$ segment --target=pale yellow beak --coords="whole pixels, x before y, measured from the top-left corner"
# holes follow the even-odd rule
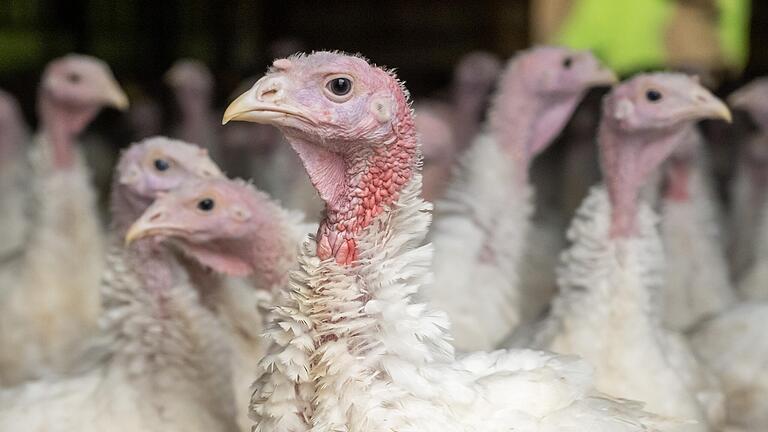
[[[243,121],[266,124],[278,125],[288,118],[296,118],[310,124],[316,124],[312,117],[307,113],[291,104],[285,97],[284,83],[280,77],[266,76],[255,83],[253,87],[234,100],[227,108],[223,116],[222,125],[232,121]]]
[[[122,111],[127,110],[130,104],[127,96],[116,80],[110,79],[104,90],[105,100],[106,105],[110,106]]]
[[[131,225],[125,236],[125,245],[128,246],[138,240],[149,237],[161,235],[168,236],[176,236],[184,234],[187,232],[186,228],[176,224],[165,217],[166,213],[153,204],[140,218]]]

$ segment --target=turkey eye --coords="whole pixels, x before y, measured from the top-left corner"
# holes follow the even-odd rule
[[[66,79],[71,83],[75,84],[79,82],[81,78],[79,74],[75,73],[71,73],[67,75]]]
[[[570,69],[572,65],[573,61],[572,57],[567,57],[563,60],[562,65],[565,69]]]
[[[214,200],[209,198],[205,198],[205,199],[200,200],[197,205],[198,209],[202,210],[203,211],[210,211],[214,208],[215,204]]]
[[[170,164],[166,161],[162,159],[155,159],[154,164],[155,168],[159,171],[165,171],[169,169],[170,168]]]
[[[651,89],[653,90],[648,90],[646,93],[646,99],[652,102],[656,102],[662,99],[662,96],[661,92]]]
[[[352,83],[350,79],[342,77],[334,78],[327,83],[326,86],[334,95],[339,96],[344,96],[350,93],[352,87]]]

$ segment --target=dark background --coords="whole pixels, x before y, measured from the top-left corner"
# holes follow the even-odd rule
[[[302,0],[290,1],[230,0],[217,1],[87,0],[0,0],[0,86],[18,97],[28,120],[34,125],[34,95],[40,72],[48,60],[70,52],[90,53],[107,61],[131,97],[140,89],[167,102],[168,95],[161,76],[177,58],[190,56],[205,61],[214,71],[217,81],[216,103],[222,107],[242,78],[263,72],[271,59],[271,47],[275,41],[290,37],[302,41],[304,50],[335,49],[363,53],[377,63],[396,68],[416,98],[434,95],[449,84],[453,64],[461,55],[477,48],[491,51],[505,58],[530,44],[528,0],[447,1],[443,0],[318,1]],[[752,1],[751,48],[749,63],[742,78],[722,85],[727,89],[746,79],[768,72],[768,40],[768,1]]]

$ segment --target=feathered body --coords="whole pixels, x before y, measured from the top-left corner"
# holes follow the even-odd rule
[[[592,389],[592,369],[580,359],[527,350],[478,353],[456,360],[444,327],[448,326],[444,315],[412,301],[419,288],[430,281],[431,245],[421,246],[429,221],[429,205],[418,197],[418,175],[403,191],[400,199],[373,221],[357,238],[361,254],[359,264],[350,268],[316,257],[314,241],[307,240],[299,257],[299,269],[291,274],[290,289],[283,304],[275,310],[276,320],[267,333],[274,345],[260,365],[261,376],[254,384],[252,407],[256,431],[338,430],[359,431],[497,431],[513,429],[523,431],[653,431],[663,422],[641,412],[636,404],[603,396]]]
[[[521,53],[510,61],[500,80],[490,113],[486,133],[477,138],[461,158],[444,200],[438,202],[432,237],[436,251],[434,265],[436,281],[425,292],[426,298],[438,308],[447,312],[452,324],[456,347],[461,350],[493,349],[525,319],[534,319],[546,307],[556,287],[553,267],[547,267],[547,257],[556,256],[561,245],[556,234],[546,233],[553,225],[531,220],[533,212],[533,187],[528,180],[528,171],[533,158],[547,147],[562,129],[589,86],[612,83],[614,75],[602,67],[591,54],[553,47],[539,47]],[[465,301],[470,294],[475,301]]]
[[[450,318],[454,345],[461,350],[491,349],[520,323],[524,300],[519,289],[520,281],[519,270],[531,224],[533,190],[531,186],[519,183],[515,167],[494,139],[488,135],[481,135],[461,158],[450,186],[446,191],[444,200],[437,204],[433,231],[431,238],[435,249],[433,267],[435,282],[424,287],[424,296],[435,308],[446,312]],[[474,301],[465,301],[470,291]]]
[[[210,312],[201,305],[198,294],[186,278],[186,274],[169,252],[161,249],[150,240],[129,251],[117,246],[111,248],[102,290],[104,309],[101,324],[105,333],[105,354],[96,367],[81,375],[65,379],[35,382],[0,392],[0,430],[89,431],[234,431],[234,400],[231,392],[228,354],[219,324]]]
[[[722,396],[715,377],[699,364],[683,336],[665,329],[661,321],[661,289],[665,283],[664,250],[657,228],[657,219],[647,203],[640,198],[642,189],[657,169],[681,144],[688,131],[686,126],[701,118],[729,118],[730,114],[726,106],[692,79],[684,75],[659,73],[639,75],[617,86],[605,97],[598,139],[606,187],[594,187],[576,214],[567,236],[572,244],[562,256],[558,276],[560,292],[553,303],[551,314],[528,338],[521,336],[518,340],[538,348],[582,356],[596,368],[597,387],[600,391],[645,402],[650,411],[676,418],[694,420],[699,423],[682,426],[681,431],[708,431],[720,426],[723,419]]]
[[[86,167],[78,154],[70,170],[53,169],[50,147],[44,143],[45,137],[38,137],[31,151],[32,180],[30,227],[22,252],[3,264],[0,274],[0,293],[2,309],[0,313],[0,381],[5,385],[68,370],[83,346],[83,342],[95,333],[99,309],[98,290],[104,259],[103,233],[96,208],[96,199]]]
[[[661,288],[664,283],[664,252],[657,230],[657,218],[647,206],[641,207],[637,221],[637,235],[619,242],[610,239],[610,204],[604,188],[595,187],[580,208],[568,232],[568,239],[574,243],[563,255],[558,275],[560,293],[553,303],[551,315],[541,326],[527,346],[582,356],[596,368],[596,386],[601,391],[621,397],[645,401],[648,410],[673,417],[698,420],[701,424],[687,426],[681,430],[709,430],[707,424],[709,414],[721,416],[717,384],[696,362],[683,339],[662,326],[659,313]]]
[[[768,316],[768,304],[761,302],[746,302],[734,307],[712,319],[700,324],[691,336],[692,343],[697,353],[720,378],[726,399],[726,415],[728,424],[740,428],[745,431],[765,431],[768,427],[768,378],[765,373],[765,365],[768,360],[768,346],[765,342],[765,323]]]
[[[429,206],[420,197],[419,152],[406,92],[394,76],[356,57],[324,52],[275,61],[271,72],[231,104],[223,117],[278,125],[299,152],[311,179],[326,203],[326,214],[315,237],[305,241],[285,296],[273,312],[275,316],[267,334],[273,346],[260,365],[251,406],[256,431],[433,431],[515,430],[526,431],[629,431],[658,430],[659,420],[639,410],[637,405],[594,393],[588,366],[576,359],[531,351],[478,353],[457,361],[445,331],[446,317],[412,300],[422,286],[431,282],[431,245],[422,245],[430,221]],[[352,94],[345,80],[352,80],[359,89]]]
[[[673,155],[665,169],[665,191],[661,199],[660,230],[666,257],[666,273],[665,282],[662,286],[663,325],[674,330],[685,331],[704,318],[715,315],[732,305],[736,299],[730,280],[720,225],[722,219],[714,193],[714,187],[710,184],[706,156],[702,147],[703,139],[695,126],[690,125],[688,134],[683,138],[686,142],[683,154]]]

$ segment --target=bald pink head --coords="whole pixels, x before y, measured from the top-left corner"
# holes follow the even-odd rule
[[[764,130],[768,130],[768,78],[758,78],[731,94],[728,98],[728,103],[735,109],[742,110],[748,113],[758,127]]]
[[[214,82],[213,75],[205,64],[199,60],[189,59],[180,59],[165,74],[165,81],[172,89],[179,105],[180,109],[186,113],[187,110],[202,109],[209,109],[210,102],[213,94]]]
[[[680,146],[686,142],[685,138],[691,131],[688,126],[699,120],[708,118],[730,120],[730,113],[725,104],[700,85],[697,79],[682,74],[668,73],[653,73],[639,75],[617,86],[604,98],[599,140],[602,165],[612,203],[612,236],[625,237],[633,234],[639,188],[648,180],[650,174]]]
[[[338,262],[349,263],[356,258],[354,236],[387,206],[395,200],[403,186],[408,183],[418,162],[418,154],[412,115],[407,92],[394,74],[370,64],[363,58],[332,52],[318,52],[275,61],[268,74],[229,106],[224,115],[224,121],[241,120],[275,125],[282,131],[299,154],[315,187],[326,204],[326,220],[320,227],[318,254],[321,258],[336,257]]]
[[[26,139],[27,133],[27,128],[17,101],[12,95],[4,91],[0,90],[0,165],[7,161],[15,163],[15,157],[22,149]]]
[[[127,97],[115,79],[107,64],[102,61],[90,56],[71,54],[50,62],[44,71],[38,92],[38,113],[41,118],[42,131],[52,145],[54,156],[54,162],[57,167],[66,167],[71,165],[74,157],[73,151],[74,139],[93,119],[102,107],[109,106],[122,110],[127,109],[129,104]]]
[[[235,276],[246,276],[258,271],[263,276],[287,267],[282,261],[290,258],[284,253],[285,243],[281,232],[277,227],[281,222],[282,213],[266,194],[258,191],[251,185],[240,180],[218,179],[200,179],[186,184],[158,198],[131,227],[126,235],[127,243],[145,237],[158,237],[173,240],[189,256],[218,272]],[[274,274],[275,278],[284,279],[284,274]]]
[[[201,178],[224,178],[223,174],[215,163],[210,159],[207,150],[185,142],[164,137],[152,137],[135,144],[123,152],[116,168],[115,178],[112,190],[112,213],[115,228],[121,233],[146,209],[159,194],[164,193]]]
[[[560,132],[587,91],[591,87],[613,84],[617,79],[612,71],[605,69],[591,53],[564,48],[543,46],[530,49],[517,55],[509,62],[500,79],[489,117],[489,128],[502,146],[506,148],[520,167],[521,180],[527,179],[527,169],[533,158],[545,149]]]

